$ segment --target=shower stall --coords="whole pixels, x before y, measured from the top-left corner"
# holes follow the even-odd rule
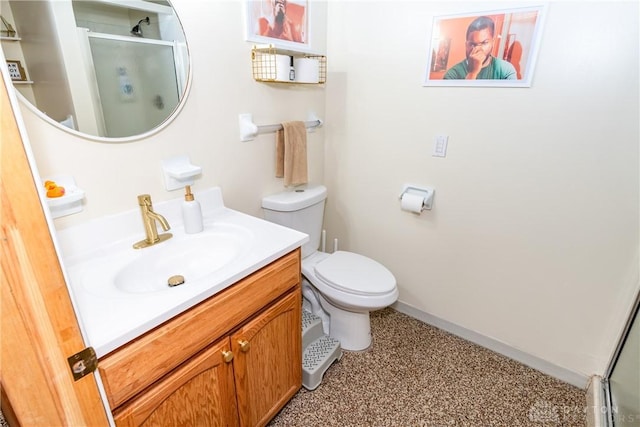
[[[90,32],[83,32],[87,39],[84,59],[89,73],[93,74],[89,80],[94,83],[90,90],[99,132],[104,137],[120,137],[142,134],[160,125],[178,105],[184,79],[179,73],[176,63],[180,61],[177,46],[171,42]]]

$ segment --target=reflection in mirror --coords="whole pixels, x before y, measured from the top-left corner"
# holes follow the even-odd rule
[[[24,80],[14,80],[14,85],[22,96],[51,122],[68,130],[72,129],[101,141],[126,141],[160,128],[177,114],[188,89],[189,61],[185,36],[175,11],[167,1],[125,0],[0,0],[0,13],[16,30],[15,36],[2,33],[2,49],[7,60],[19,61],[24,69]]]

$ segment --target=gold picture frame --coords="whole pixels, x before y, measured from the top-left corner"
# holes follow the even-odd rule
[[[16,60],[6,60],[7,65],[12,82],[13,81],[26,81],[27,79],[26,73],[20,61]]]

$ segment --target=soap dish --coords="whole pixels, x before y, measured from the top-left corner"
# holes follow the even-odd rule
[[[46,197],[46,190],[45,193],[46,201],[53,218],[57,218],[79,212],[83,210],[83,206],[82,201],[85,196],[85,191],[77,187],[74,180],[71,176],[60,175],[58,176],[50,176],[45,178],[42,185],[44,188],[44,181],[53,181],[60,186],[65,187],[65,192],[64,196],[54,198]]]
[[[191,163],[187,155],[182,155],[173,158],[165,159],[162,162],[163,173],[165,184],[165,188],[169,191],[183,188],[187,185],[194,185],[194,177],[202,173],[202,169],[200,166],[196,166]]]

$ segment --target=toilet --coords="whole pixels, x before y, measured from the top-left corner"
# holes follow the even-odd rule
[[[306,233],[310,239],[302,248],[303,299],[310,311],[322,319],[325,332],[339,341],[343,349],[353,351],[366,350],[371,344],[371,338],[369,313],[389,306],[397,300],[398,294],[395,277],[386,267],[368,257],[347,251],[336,251],[332,254],[319,251],[322,229],[324,206],[327,194],[326,186],[318,185],[281,192],[262,199],[262,206],[266,220]]]

